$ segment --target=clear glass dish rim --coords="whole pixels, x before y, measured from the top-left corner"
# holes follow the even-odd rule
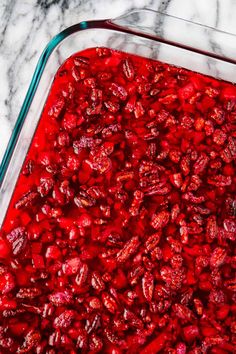
[[[6,149],[0,166],[0,188],[2,184],[15,147],[20,133],[39,83],[45,67],[50,56],[54,50],[64,39],[77,32],[92,29],[100,29],[111,30],[141,37],[163,43],[194,52],[227,62],[232,64],[236,64],[236,59],[234,59],[219,55],[212,52],[199,49],[177,42],[166,39],[154,34],[151,34],[143,29],[121,25],[118,23],[122,20],[135,13],[136,12],[140,14],[143,12],[147,12],[175,20],[180,22],[189,24],[195,27],[206,29],[218,33],[224,34],[228,36],[232,36],[236,41],[236,35],[232,33],[224,31],[192,21],[158,11],[146,8],[141,9],[135,9],[113,19],[94,20],[84,21],[70,26],[53,37],[46,46],[39,59],[34,72],[28,89],[26,95],[19,113]]]

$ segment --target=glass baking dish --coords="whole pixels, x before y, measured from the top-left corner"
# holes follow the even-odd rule
[[[110,20],[85,21],[67,28],[52,39],[43,52],[39,60],[7,148],[0,167],[0,225],[2,224],[14,187],[32,138],[38,123],[52,83],[54,77],[58,69],[66,59],[74,53],[90,47],[103,46],[166,62],[214,77],[236,83],[236,48],[234,44],[236,39],[235,35],[155,11],[147,9],[138,9],[127,13],[120,17]]]
[[[137,56],[153,59],[168,64],[175,65],[165,71],[174,72],[178,74],[175,83],[185,79],[185,75],[180,75],[184,72],[187,72],[181,69],[176,69],[176,67],[185,68],[194,72],[195,78],[202,76],[195,73],[201,73],[217,79],[227,81],[228,83],[222,83],[222,85],[233,87],[233,97],[226,109],[230,112],[235,109],[235,93],[236,89],[234,85],[230,85],[229,83],[236,83],[236,47],[234,45],[236,37],[235,35],[144,8],[144,10],[135,10],[113,20],[84,21],[65,30],[52,39],[41,56],[34,74],[27,94],[15,126],[0,169],[0,226],[3,224],[2,230],[0,230],[0,331],[3,328],[1,323],[2,318],[5,316],[7,320],[12,316],[18,317],[18,312],[14,312],[17,307],[17,297],[20,303],[20,308],[24,312],[28,311],[44,317],[41,324],[46,323],[45,328],[43,327],[43,334],[45,329],[47,331],[48,325],[50,325],[50,330],[55,327],[64,328],[65,331],[68,330],[69,336],[72,336],[73,339],[77,339],[73,337],[76,334],[81,333],[80,330],[87,331],[88,335],[90,332],[97,330],[97,326],[101,326],[100,317],[92,319],[90,324],[89,311],[99,310],[102,313],[106,307],[115,316],[120,314],[127,322],[131,323],[131,333],[133,325],[136,331],[133,340],[132,335],[134,334],[123,331],[125,333],[124,336],[128,333],[127,336],[130,341],[128,344],[123,342],[123,350],[118,348],[118,341],[114,350],[111,349],[109,352],[115,353],[128,352],[130,349],[129,345],[134,346],[137,344],[131,341],[137,340],[139,349],[145,343],[146,337],[150,336],[151,340],[141,351],[142,354],[153,354],[158,352],[186,353],[186,346],[183,342],[184,339],[189,340],[190,345],[200,345],[204,353],[213,346],[219,344],[224,346],[220,353],[232,352],[233,344],[229,343],[229,337],[227,337],[224,332],[224,328],[222,336],[220,336],[222,327],[214,320],[211,321],[211,318],[198,298],[193,300],[197,300],[192,307],[193,309],[189,310],[188,306],[191,298],[191,286],[198,283],[195,267],[197,268],[195,261],[199,260],[199,270],[202,271],[202,267],[208,266],[214,269],[211,274],[214,272],[214,281],[218,284],[220,275],[215,274],[219,267],[226,261],[229,263],[228,259],[232,258],[232,263],[235,269],[235,257],[231,256],[235,250],[231,250],[230,245],[235,243],[235,230],[233,230],[236,225],[233,219],[235,217],[235,200],[228,198],[227,211],[223,211],[223,214],[229,215],[229,219],[225,218],[223,226],[221,228],[223,235],[227,235],[230,244],[227,244],[230,255],[228,256],[225,250],[220,247],[215,247],[225,245],[220,237],[219,244],[210,238],[218,237],[218,227],[216,222],[216,215],[209,215],[212,209],[213,211],[218,210],[214,205],[219,205],[221,210],[221,199],[218,200],[212,197],[212,185],[214,186],[219,182],[219,187],[223,185],[229,186],[232,183],[232,191],[235,191],[233,159],[230,160],[230,167],[226,172],[230,174],[224,177],[223,183],[221,176],[215,176],[213,171],[212,181],[209,182],[208,179],[204,179],[206,176],[201,173],[209,162],[210,159],[200,147],[199,151],[191,150],[191,143],[193,140],[189,139],[187,143],[184,138],[180,141],[178,133],[178,128],[176,128],[177,119],[173,115],[168,116],[174,123],[168,123],[172,128],[172,136],[164,139],[157,138],[162,131],[169,128],[169,125],[162,125],[157,129],[155,120],[153,125],[153,117],[161,124],[164,122],[157,115],[166,109],[160,110],[160,104],[158,114],[155,116],[155,110],[150,109],[147,114],[149,121],[144,127],[150,128],[151,141],[154,138],[154,143],[151,142],[150,145],[143,145],[148,148],[143,150],[145,158],[140,161],[138,155],[135,155],[135,158],[139,164],[137,170],[133,169],[131,176],[131,188],[129,184],[126,194],[133,198],[129,210],[129,216],[134,217],[135,222],[124,231],[124,238],[116,233],[115,236],[109,230],[110,233],[108,237],[108,232],[104,237],[103,232],[106,227],[109,228],[109,222],[113,228],[115,223],[118,223],[117,220],[114,221],[113,216],[117,217],[118,214],[119,228],[121,230],[123,226],[124,230],[129,221],[128,217],[123,218],[127,221],[127,224],[122,218],[125,215],[125,210],[121,210],[121,204],[114,202],[118,193],[114,192],[111,195],[113,196],[106,199],[104,202],[105,192],[101,198],[102,202],[107,203],[99,206],[101,211],[104,212],[104,219],[96,217],[101,214],[95,214],[94,225],[96,220],[96,226],[99,231],[96,231],[98,233],[94,236],[93,222],[91,221],[93,216],[91,211],[91,218],[85,207],[91,207],[90,211],[96,203],[96,197],[92,198],[95,201],[94,204],[89,205],[89,203],[86,205],[86,202],[89,200],[90,194],[87,194],[88,199],[85,196],[85,204],[80,201],[83,201],[83,196],[86,195],[87,190],[83,189],[85,187],[79,178],[74,180],[76,183],[79,180],[77,193],[75,197],[71,194],[75,205],[79,208],[79,212],[73,214],[73,207],[66,209],[65,214],[58,214],[59,207],[54,209],[55,219],[59,219],[60,229],[59,230],[51,228],[50,221],[46,224],[43,223],[42,230],[37,233],[37,227],[39,227],[40,222],[45,219],[40,219],[39,214],[34,215],[33,205],[28,206],[33,208],[30,211],[33,216],[35,216],[34,225],[30,233],[26,234],[22,227],[15,228],[8,233],[5,231],[4,218],[7,224],[8,218],[6,215],[9,205],[13,205],[11,201],[18,178],[38,124],[39,124],[55,76],[62,64],[72,55],[88,48],[103,47],[104,48],[111,48],[115,50],[116,55],[119,51]],[[174,150],[168,151],[164,158],[162,152],[156,155],[158,143],[161,146],[168,146],[168,138],[181,142],[181,160],[175,160],[177,167],[169,171],[164,183],[159,176],[161,176],[161,171],[166,171],[168,168],[168,162],[164,159],[171,154]],[[184,327],[187,324],[189,325],[181,332],[181,342],[178,342],[175,349],[167,347],[164,351],[164,346],[168,345],[169,342],[169,332],[174,332],[172,325],[172,316],[174,317],[176,312]],[[40,340],[41,334],[37,331],[29,331],[25,337],[25,340],[21,348],[20,352],[31,352]],[[202,315],[203,323],[206,318],[208,322],[212,322],[214,328],[210,327],[210,336],[208,333],[208,328],[204,330],[207,332],[204,335],[205,338],[201,344],[199,338],[199,330],[196,331],[196,326],[190,326],[191,321],[194,322],[198,315]],[[68,328],[72,322],[74,314],[72,306],[78,307],[77,315],[80,316],[80,305],[85,303],[88,299],[91,299],[91,309],[87,310],[86,317],[76,317],[75,328]],[[185,204],[182,211],[182,201],[176,197],[174,192],[173,200],[169,198],[168,193],[175,188],[169,187],[171,182],[175,187],[181,188],[181,192],[185,197],[184,202],[187,201],[187,211],[191,209],[191,219],[187,213],[185,216],[184,212]],[[217,294],[215,290],[211,292],[212,289],[210,282],[204,278],[201,280],[203,290],[209,291],[212,302],[221,301],[222,296],[225,295],[219,292]],[[5,268],[1,265],[2,258],[6,258],[6,263],[9,262],[8,255],[8,248],[3,246],[9,245],[6,243],[4,244],[4,238],[2,236],[5,233],[7,234],[6,238],[12,244],[12,252],[16,259],[11,260],[10,266],[13,269],[9,270],[8,265]],[[233,266],[226,264],[225,278],[229,291],[234,291],[236,282],[230,278],[233,272]],[[198,196],[188,190],[196,192],[202,182],[210,185],[209,190],[203,189],[203,193],[206,192],[208,199],[211,199],[206,207],[202,207],[202,201],[206,200],[204,195]],[[53,346],[57,342],[57,336],[60,345],[62,339],[65,341],[69,338],[64,334],[62,338],[59,330],[50,335],[48,344]],[[189,128],[189,119],[191,120],[191,116],[185,115],[178,116],[180,122],[180,130],[183,124],[183,131],[186,128],[187,134],[192,134]],[[125,167],[121,167],[122,160],[117,159],[117,170],[114,171],[124,175],[132,166],[127,157]],[[141,181],[140,168],[145,173],[150,174],[146,180],[146,174],[143,182],[139,182],[138,188],[135,183],[135,171],[137,171]],[[138,130],[136,143],[138,145],[138,140],[149,140],[149,135],[145,130]],[[155,317],[156,311],[162,315],[162,306],[167,306],[165,310],[169,311],[169,305],[173,311],[171,316]],[[114,284],[114,280],[111,274],[119,279],[119,274],[123,274],[123,284],[117,291]],[[13,328],[9,330],[18,335],[18,329],[23,331],[21,333],[26,333],[26,330],[18,327],[18,322],[14,323],[14,317],[12,323],[10,318],[9,322]],[[108,213],[108,226],[106,226],[106,220],[104,220],[106,216],[104,211],[106,207],[112,209],[114,204],[118,204],[118,207],[115,209],[115,214]],[[26,261],[27,257],[30,263],[24,268],[24,258],[21,258],[21,248],[24,250],[24,246],[27,244],[31,247],[26,250]],[[201,128],[198,130],[195,125],[196,121],[201,122],[196,124],[205,124],[203,117],[193,117],[196,118],[196,121],[192,120],[190,127],[194,126],[196,128],[196,134],[201,133]],[[133,306],[133,300],[135,301],[135,296],[148,301],[144,306],[142,300],[138,304],[137,308],[131,309],[134,313],[129,310],[130,306]],[[205,87],[205,93],[210,91],[209,98],[210,101],[217,90],[214,85]],[[225,307],[222,312],[218,311],[222,317],[219,318],[226,321],[226,317],[231,321],[231,314],[227,317],[230,310]],[[135,281],[138,279],[139,284],[133,283],[130,281],[130,274],[136,274],[137,267],[138,273],[141,267],[141,273],[136,276]],[[169,289],[167,285],[162,287],[158,282],[168,278],[170,283],[174,287]],[[109,333],[109,327],[106,330],[106,335],[113,346],[113,341],[115,341],[112,331]],[[142,213],[139,211],[140,204],[138,204],[138,212],[134,211],[136,201],[143,203],[145,206],[141,210],[145,211]],[[154,197],[154,199],[150,202],[151,210],[147,208],[148,201],[146,204],[143,202],[144,197]],[[93,338],[92,346],[97,341],[98,344],[100,336],[96,337],[96,334],[91,333],[90,345]],[[123,127],[126,133],[133,132],[126,127],[128,123],[133,128],[132,123],[129,122],[125,116],[125,124]],[[88,289],[91,285],[95,289],[96,300],[90,296],[91,294]],[[156,322],[160,328],[158,329],[157,337],[154,337],[154,327],[152,328],[153,323]],[[13,312],[8,307],[4,316],[1,313],[4,303],[6,306],[13,306]],[[190,159],[193,161],[193,170],[195,173],[189,176],[187,175],[190,173]],[[158,71],[158,66],[162,67],[160,63],[155,67],[149,64],[146,66],[146,69],[151,67],[154,70]],[[122,267],[128,259],[130,268],[123,271]],[[118,145],[123,143],[126,138],[126,135],[119,135],[119,140],[121,140]],[[31,222],[27,219],[27,213],[22,212],[24,220],[26,220],[24,225]],[[146,170],[147,166],[158,166],[154,173],[150,172],[152,167]],[[52,325],[45,317],[48,315],[55,319]],[[14,213],[9,225],[12,226],[17,221],[17,217],[14,219]],[[69,232],[69,227],[65,226],[68,220],[72,220],[70,226],[74,223]],[[138,127],[142,119],[145,121],[146,118],[134,119]],[[66,189],[67,186],[69,191],[69,184],[64,184],[64,182],[70,183],[65,179],[61,184]],[[86,141],[88,129],[84,135],[85,128],[80,128]],[[187,291],[182,282],[186,273]],[[199,288],[196,286],[197,296],[201,297],[202,287],[198,293]],[[16,276],[18,283],[13,280],[16,279],[12,276],[10,271],[16,270],[14,276]],[[219,195],[222,196],[226,189],[219,188]],[[78,336],[78,341],[75,348],[79,349],[80,341],[83,340]],[[167,332],[165,329],[162,331],[162,328],[169,322],[169,328]],[[186,259],[182,258],[182,261],[178,257],[182,257],[181,251],[185,252]],[[98,298],[100,296],[105,307],[102,307],[101,302],[97,303]],[[166,82],[167,92],[171,84],[170,80]],[[32,297],[34,305],[27,303],[28,299]],[[127,283],[132,286],[128,289],[135,289],[134,291],[127,291]],[[78,174],[80,173],[80,167],[83,166],[78,164],[75,170],[77,169]],[[200,145],[201,139],[194,142],[193,145]],[[116,299],[122,311],[116,311],[117,308]],[[230,131],[231,125],[225,124],[224,127]],[[148,150],[153,143],[156,147],[154,150]],[[164,266],[161,267],[161,262],[163,266],[162,255],[165,253]],[[86,234],[85,228],[91,226],[91,230]],[[137,78],[140,79],[139,72],[136,77],[133,75],[132,81]],[[186,167],[187,163],[185,158],[188,155],[189,158],[189,165]],[[112,182],[108,187],[109,194],[111,189],[113,188]],[[43,307],[38,296],[43,296]],[[223,136],[226,136],[225,131],[218,129]],[[103,184],[102,188],[107,187],[103,179],[100,180]],[[45,280],[53,274],[56,276],[50,280]],[[193,189],[187,189],[191,181],[191,185],[194,185]],[[148,224],[144,224],[142,220],[146,218],[148,220]],[[82,295],[84,290],[85,295],[77,296],[80,292],[82,287]],[[148,116],[150,111],[154,111],[154,116]],[[104,265],[108,257],[109,260],[107,268]],[[175,173],[180,165],[181,173]],[[109,268],[109,264],[115,264],[115,268]],[[86,320],[85,329],[79,326],[83,326],[83,321]],[[194,82],[200,86],[201,79]],[[207,140],[211,142],[206,144],[214,144],[215,140]],[[42,206],[48,213],[46,209],[48,205],[46,203]],[[95,171],[96,177],[93,179],[93,183],[96,184],[96,178],[98,179]],[[16,284],[21,289],[16,293]],[[64,304],[68,305],[70,309],[67,311],[67,306],[65,311]],[[94,256],[93,249],[95,248],[98,253]],[[117,175],[113,175],[117,182],[119,182]],[[198,257],[198,255],[207,254],[206,257]],[[0,336],[0,347],[2,347],[2,337]],[[43,349],[37,349],[37,352],[43,353]],[[134,347],[129,353],[136,353]],[[190,269],[189,264],[194,264],[194,268]],[[104,116],[101,115],[101,121],[103,125]],[[152,127],[157,133],[152,135]],[[232,149],[232,155],[235,154],[234,145]],[[206,233],[202,226],[206,223]],[[99,263],[101,259],[105,258],[104,263]],[[167,96],[161,96],[162,92],[160,92],[160,97],[165,99]],[[22,182],[23,188],[29,186]],[[223,139],[223,143],[218,144],[223,145],[226,140],[226,137]],[[178,318],[173,320],[173,323],[176,322],[178,324]],[[39,289],[42,279],[42,291]],[[207,80],[211,80],[212,83],[217,81],[209,78]],[[91,253],[86,248],[91,246]],[[91,130],[90,116],[88,122]],[[158,162],[164,160],[163,166]],[[228,331],[231,323],[226,325]],[[63,278],[63,274],[66,274],[66,281]],[[169,300],[164,301],[166,294]],[[215,94],[220,96],[220,90]],[[46,136],[45,130],[41,136]],[[180,174],[181,181],[178,182],[178,178]],[[130,255],[133,257],[131,262],[129,259]],[[139,315],[142,316],[142,321],[139,320]],[[27,345],[33,345],[26,350]],[[216,116],[220,121],[221,115]],[[110,85],[117,85],[116,81]],[[185,174],[187,168],[189,168],[189,172]],[[41,254],[46,250],[43,258]],[[186,264],[182,266],[182,262],[186,261]],[[32,289],[31,286],[34,283],[35,288]],[[155,292],[155,301],[152,302]],[[144,321],[147,328],[144,330]],[[103,230],[102,227],[104,221],[105,226]],[[47,262],[46,267],[44,261],[45,258]],[[179,108],[181,100],[177,104]],[[57,145],[53,145],[56,151]],[[213,161],[217,155],[215,157],[211,155]],[[33,231],[36,223],[36,231]],[[91,233],[91,237],[85,237]],[[79,276],[80,281],[75,280]],[[62,295],[63,288],[66,291]],[[50,310],[51,302],[53,310]],[[6,334],[9,328],[7,324]],[[218,351],[212,351],[212,353],[218,353]],[[181,86],[180,89],[189,85]],[[53,190],[52,195],[57,193]],[[24,325],[28,330],[27,323]],[[7,298],[9,292],[10,300]],[[204,244],[206,237],[207,244]],[[73,258],[66,258],[68,255]],[[190,257],[191,262],[187,263]],[[208,263],[205,266],[206,258]],[[46,284],[46,291],[43,284]],[[79,287],[74,286],[75,282]],[[30,287],[23,287],[30,284]],[[102,131],[98,129],[98,134]],[[111,151],[115,145],[115,143],[112,146]],[[125,150],[121,152],[125,155]],[[110,198],[111,202],[106,202]],[[15,209],[19,208],[15,204]],[[135,233],[139,227],[137,235]],[[44,272],[44,268],[49,268]],[[50,295],[46,292],[50,290]],[[125,301],[127,292],[127,302]],[[203,296],[205,302],[206,295]],[[195,311],[197,315],[192,315]],[[66,317],[71,316],[71,320]],[[75,351],[70,351],[70,353],[75,353]],[[98,59],[95,59],[97,65]],[[173,162],[176,156],[171,160]],[[59,170],[62,167],[60,163]],[[177,175],[177,184],[175,179]],[[182,189],[185,183],[185,189]],[[161,185],[158,192],[158,186]],[[122,295],[122,298],[119,298],[119,295]],[[39,301],[40,307],[36,301]],[[117,326],[117,329],[123,322]],[[165,231],[161,230],[166,227]],[[201,330],[205,327],[202,325]],[[157,75],[162,74],[161,71]],[[101,93],[101,97],[105,90]],[[103,105],[106,106],[107,101]],[[174,176],[174,180],[170,178]],[[83,249],[82,246],[87,245]],[[114,285],[114,289],[110,283]],[[68,286],[69,292],[66,290]],[[106,312],[104,324],[106,320]],[[113,326],[110,322],[109,326]],[[163,332],[159,333],[159,329]],[[120,136],[123,136],[122,141]],[[185,143],[182,145],[182,140]],[[162,157],[159,160],[160,154]],[[91,260],[91,263],[86,263]],[[137,310],[138,316],[135,313]],[[154,316],[154,321],[151,317]],[[128,59],[122,63],[127,62]],[[179,94],[179,87],[178,87],[178,94]],[[127,98],[127,91],[125,100]],[[123,117],[120,115],[122,121]],[[74,148],[74,141],[73,141],[73,148]],[[49,220],[51,216],[49,213]],[[108,239],[110,236],[112,240]],[[63,70],[62,73],[67,71]],[[81,209],[84,210],[80,213]],[[39,238],[42,237],[43,241]],[[127,271],[128,275],[124,272]],[[114,101],[110,101],[112,104]],[[124,111],[121,111],[125,115]],[[58,133],[58,129],[55,134]],[[148,157],[150,159],[145,160]],[[185,161],[182,166],[182,162]],[[184,183],[188,179],[188,182]],[[167,191],[163,191],[166,188]],[[176,196],[179,192],[176,192]],[[64,224],[64,230],[62,225]],[[223,232],[225,228],[225,234]],[[109,253],[111,250],[113,253]],[[99,259],[97,264],[97,258]],[[105,291],[107,286],[107,292]],[[37,291],[40,290],[37,295]],[[146,305],[148,304],[148,310]],[[214,335],[216,331],[217,335]],[[83,239],[81,244],[80,241]],[[157,89],[159,95],[159,90]],[[180,238],[180,243],[178,237]],[[67,241],[69,242],[69,247]],[[221,147],[217,146],[220,149]],[[94,185],[91,188],[95,187]],[[59,292],[56,292],[59,289]]]

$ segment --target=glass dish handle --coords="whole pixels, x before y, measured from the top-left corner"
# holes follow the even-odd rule
[[[109,20],[108,23],[115,27],[120,27],[128,33],[136,33],[140,36],[144,36],[149,38],[153,37],[162,43],[173,45],[185,49],[210,56],[211,57],[236,64],[236,48],[235,43],[236,39],[236,35],[214,28],[180,18],[156,11],[149,9],[135,9],[117,18]]]

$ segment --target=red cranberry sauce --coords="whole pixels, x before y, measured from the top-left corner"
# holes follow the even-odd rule
[[[236,147],[236,87],[229,83],[155,61],[104,48],[92,48],[76,54],[69,58],[58,71],[18,181],[0,236],[0,353],[110,353],[114,354],[129,353],[153,354],[157,353],[186,354],[211,353],[222,354],[233,353],[236,345],[236,247],[236,176],[235,169]]]

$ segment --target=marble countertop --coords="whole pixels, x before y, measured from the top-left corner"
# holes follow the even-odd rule
[[[1,20],[0,27],[0,65],[1,69],[0,102],[0,162],[4,153],[35,68],[41,52],[52,37],[65,28],[81,21],[92,19],[113,18],[135,8],[141,8],[145,7],[157,10],[229,32],[236,34],[236,23],[235,19],[236,11],[236,2],[233,0],[164,0],[166,1],[157,0],[79,0],[1,0],[0,5],[0,16]],[[220,51],[224,52],[223,44]],[[166,23],[162,23],[163,29]]]

